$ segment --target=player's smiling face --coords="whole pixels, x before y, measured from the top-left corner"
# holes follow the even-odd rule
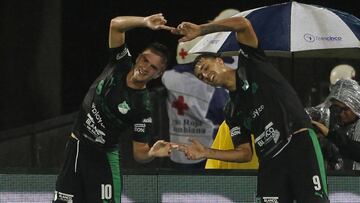
[[[150,80],[158,77],[161,73],[164,68],[165,65],[162,58],[158,55],[149,50],[146,50],[143,52],[137,57],[136,62],[134,66],[134,73],[133,77],[134,81],[141,82],[146,82],[150,81]]]
[[[210,85],[217,86],[221,86],[223,83],[221,75],[222,75],[222,68],[223,62],[221,58],[209,57],[205,57],[207,58],[202,58],[196,63],[194,71],[195,76],[199,79]]]

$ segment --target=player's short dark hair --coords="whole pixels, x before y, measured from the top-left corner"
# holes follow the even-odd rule
[[[197,56],[193,62],[193,66],[194,66],[198,63],[201,58],[215,58],[220,57],[221,59],[221,55],[218,53],[206,52],[202,52],[201,54]]]
[[[168,47],[163,44],[162,44],[158,42],[154,42],[145,47],[144,51],[147,50],[149,50],[153,52],[157,55],[158,55],[162,58],[163,58],[164,63],[166,68],[168,64],[170,56]]]

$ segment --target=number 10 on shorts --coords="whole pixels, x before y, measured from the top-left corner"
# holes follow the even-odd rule
[[[110,184],[101,184],[101,199],[110,200],[112,197],[112,185]]]

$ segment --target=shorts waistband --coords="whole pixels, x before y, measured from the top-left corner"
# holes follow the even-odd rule
[[[82,137],[81,135],[77,135],[77,131],[74,132],[71,132],[70,136],[70,140],[71,139],[75,141],[75,140],[80,142],[84,145],[88,146],[92,148],[106,152],[109,152],[119,150],[119,145],[117,144],[113,146],[109,147],[104,147],[100,145],[95,144],[97,143],[91,142],[91,141],[87,139]]]

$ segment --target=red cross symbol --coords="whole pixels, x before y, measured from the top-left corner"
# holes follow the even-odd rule
[[[179,54],[183,60],[184,58],[185,60],[185,58],[188,54],[187,50],[186,52],[182,47],[179,53]]]
[[[184,102],[184,98],[183,96],[179,96],[178,99],[172,102],[172,107],[177,109],[177,114],[180,115],[184,115],[184,111],[189,109],[188,105]]]

